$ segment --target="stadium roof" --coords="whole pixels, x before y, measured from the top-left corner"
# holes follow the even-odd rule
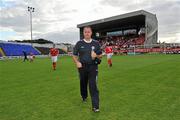
[[[141,25],[145,25],[145,16],[147,16],[151,15],[155,16],[156,15],[149,12],[142,10],[138,10],[140,11],[136,11],[124,14],[111,17],[97,20],[93,21],[80,24],[77,25],[78,28],[82,28],[86,26],[91,26],[93,30],[99,30],[106,29],[119,26],[119,27],[123,28],[122,27],[126,26]]]
[[[83,27],[87,26],[91,26],[92,30],[93,28],[93,33],[92,37],[96,38],[96,33],[101,33],[102,37],[104,34],[105,36],[107,32],[111,32],[116,31],[130,29],[134,29],[141,30],[139,29],[143,27],[146,29],[145,32],[145,44],[153,44],[157,43],[158,35],[158,21],[156,15],[149,12],[142,10],[138,10],[140,11],[136,11],[120,15],[114,16],[107,18],[97,20],[80,24],[77,25],[78,28],[80,28],[80,39],[84,38],[83,37]]]

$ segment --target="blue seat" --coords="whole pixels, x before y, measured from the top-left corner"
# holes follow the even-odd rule
[[[25,45],[10,43],[0,43],[0,46],[3,50],[6,56],[22,56],[23,55],[23,51],[24,51],[28,54],[32,53],[31,52],[35,55],[40,55],[39,51],[38,51],[30,45]]]

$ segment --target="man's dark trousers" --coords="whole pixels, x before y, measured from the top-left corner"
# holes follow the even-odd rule
[[[87,98],[88,95],[87,86],[89,82],[89,89],[91,97],[92,103],[93,108],[99,108],[99,92],[97,86],[97,80],[98,70],[98,66],[94,64],[82,64],[82,68],[79,68],[80,82],[80,90],[82,98],[85,98],[83,99]]]

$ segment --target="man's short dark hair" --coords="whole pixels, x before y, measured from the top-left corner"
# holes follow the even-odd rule
[[[92,30],[91,26],[87,26],[83,27],[83,32],[85,28],[91,29],[92,32]]]

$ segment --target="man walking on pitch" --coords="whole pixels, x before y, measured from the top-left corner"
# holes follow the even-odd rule
[[[92,30],[91,27],[87,26],[88,27],[84,27],[83,31],[84,39],[77,42],[74,48],[73,53],[73,59],[79,72],[80,80],[80,88],[81,96],[83,101],[86,101],[88,96],[87,86],[89,83],[89,89],[91,97],[92,105],[92,110],[95,112],[99,112],[99,92],[97,86],[98,67],[98,64],[100,64],[101,60],[100,60],[102,56],[102,52],[100,48],[99,43],[91,38],[92,34]]]
[[[50,49],[50,53],[52,62],[53,70],[56,70],[56,65],[58,57],[59,51],[59,50],[55,48],[55,44],[53,44],[53,48]]]

